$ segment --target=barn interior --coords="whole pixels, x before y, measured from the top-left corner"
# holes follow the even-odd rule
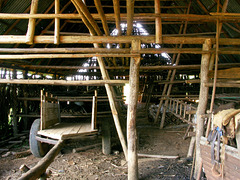
[[[240,0],[232,0],[114,0],[110,1],[104,0],[53,0],[0,0],[0,107],[1,155],[10,151],[8,141],[14,141],[18,144],[23,133],[29,133],[36,119],[41,119],[40,130],[44,130],[42,121],[50,116],[65,123],[90,123],[92,129],[87,132],[105,134],[106,140],[103,150],[104,154],[111,154],[109,135],[114,137],[121,147],[122,158],[127,161],[127,178],[132,180],[139,179],[138,161],[139,155],[138,151],[139,135],[136,127],[144,124],[161,132],[170,124],[175,124],[180,121],[184,128],[184,139],[189,138],[189,152],[185,155],[193,158],[191,178],[200,179],[203,174],[203,166],[207,177],[215,179],[229,178],[238,179],[240,173],[231,174],[231,168],[228,161],[240,169],[238,158],[236,140],[230,144],[236,149],[231,151],[232,159],[221,158],[220,163],[223,167],[216,178],[208,168],[215,168],[215,164],[211,164],[211,157],[204,159],[201,142],[204,137],[208,137],[213,127],[213,117],[220,111],[232,108],[239,109],[240,65]],[[53,144],[52,162],[63,145],[63,133],[60,138],[54,136],[46,138],[39,137],[38,141]],[[39,174],[33,176],[34,167],[21,175],[22,179],[29,177],[40,177],[46,170],[48,166],[42,162],[46,168]],[[45,102],[52,103],[56,101],[58,105],[54,111],[45,111],[46,115],[42,113]],[[235,110],[232,117],[236,121],[239,111]],[[231,138],[235,139],[238,129],[234,129]],[[223,146],[227,152],[229,142],[225,142]],[[72,137],[72,129],[68,129],[68,137]],[[46,105],[45,109],[52,109]]]

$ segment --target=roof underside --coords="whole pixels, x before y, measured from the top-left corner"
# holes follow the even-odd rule
[[[161,0],[161,14],[166,14],[162,19],[162,32],[163,36],[177,36],[182,33],[181,37],[208,37],[215,38],[216,34],[216,21],[198,20],[183,21],[177,17],[187,13],[189,8],[189,14],[200,15],[209,15],[218,11],[218,0],[195,0],[191,2],[188,0]],[[56,58],[51,58],[15,59],[0,60],[1,67],[14,67],[32,70],[37,70],[32,65],[63,66],[82,66],[87,58]],[[146,18],[155,13],[155,4],[154,0],[136,0],[134,4],[134,17],[140,17],[145,16],[145,18],[134,18],[134,22],[142,24],[143,28],[146,29],[150,36],[155,34],[155,18]],[[60,35],[69,36],[90,36],[90,32],[83,22],[81,18],[75,19],[69,19],[65,18],[60,20]],[[26,35],[28,28],[28,19],[19,19],[21,20],[0,18],[0,35]],[[29,14],[32,0],[0,0],[0,13],[11,13],[15,14],[22,13]],[[35,44],[31,45],[14,43],[2,43],[0,48],[89,48],[94,48],[93,44],[89,43],[73,44],[68,43],[56,45],[54,44]],[[239,21],[224,21],[221,32],[220,38],[239,38],[240,32],[240,25]],[[54,18],[52,19],[36,19],[35,35],[43,35],[54,36]],[[111,33],[116,27],[114,15],[113,1],[105,0],[100,0],[102,7],[107,20],[107,27]],[[100,29],[101,33],[106,36],[106,30],[104,30],[102,22],[98,15],[98,11],[93,0],[89,0],[84,3],[88,10],[95,20]],[[55,1],[41,0],[38,5],[37,14],[55,14]],[[188,64],[200,64],[201,58],[201,54],[187,53],[182,53],[180,59],[180,65]],[[163,57],[151,55],[152,56],[143,56],[141,66],[152,65],[164,65],[166,62]],[[60,0],[60,13],[65,14],[79,14],[72,1]],[[219,54],[219,63],[240,63],[240,56],[237,54]],[[54,73],[62,75],[70,75],[75,73],[77,69],[68,70],[49,68],[43,68],[38,70],[42,72]],[[232,0],[228,2],[226,13],[240,13],[240,0]],[[124,18],[127,11],[127,1],[119,0],[121,19],[121,23],[127,23],[127,18]],[[128,66],[129,64],[125,63],[117,56],[114,61],[110,58],[106,62],[107,66]],[[202,48],[202,44],[185,44],[182,48]],[[160,48],[174,48],[179,46],[172,44],[166,44],[162,43]],[[222,8],[225,0],[220,0],[219,8],[219,12],[225,11]],[[163,18],[168,15],[177,15],[176,18]],[[131,35],[139,35],[134,27]],[[185,36],[184,33],[184,26],[187,26]],[[127,32],[122,32],[122,36],[126,35]],[[237,46],[228,46],[232,48],[237,48]],[[155,46],[150,45],[146,46],[151,48]],[[167,53],[172,57],[173,53]],[[126,47],[123,43],[123,47]],[[180,32],[181,27],[182,31]]]

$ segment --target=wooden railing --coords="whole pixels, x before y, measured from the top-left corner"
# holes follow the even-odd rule
[[[195,126],[196,124],[192,122],[192,117],[193,119],[194,114],[196,114],[196,112],[197,108],[192,106],[191,104],[186,104],[188,103],[183,101],[179,99],[177,99],[169,98],[169,102],[168,111],[172,113],[174,115],[180,119],[184,122],[188,123],[190,125]]]

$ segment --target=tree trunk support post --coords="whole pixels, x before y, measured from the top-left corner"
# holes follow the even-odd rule
[[[129,79],[130,89],[131,95],[129,100],[127,116],[127,129],[128,149],[128,179],[131,180],[137,180],[138,178],[138,166],[137,145],[137,139],[136,122],[136,118],[137,102],[138,98],[139,82],[139,75],[140,59],[140,55],[137,57],[131,58],[130,69],[130,74]],[[136,51],[140,50],[141,43],[139,40],[135,40],[133,41],[132,42],[132,51]]]
[[[205,112],[207,107],[208,94],[208,90],[209,88],[204,85],[208,82],[208,75],[209,63],[211,54],[209,52],[208,54],[204,54],[202,55],[201,64],[201,73],[200,71],[201,77],[200,91],[199,98],[200,100],[198,106],[196,116],[197,114],[197,118],[196,135],[196,154],[195,167],[194,176],[196,179],[199,169],[200,171],[201,163],[200,144],[200,139],[203,134],[204,126],[203,118],[200,116],[206,113]],[[207,51],[211,49],[211,41],[210,39],[206,39],[204,44],[203,45],[203,50]]]

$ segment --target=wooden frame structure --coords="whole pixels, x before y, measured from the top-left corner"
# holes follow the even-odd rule
[[[234,60],[233,55],[240,55],[240,43],[239,38],[226,37],[221,37],[223,24],[228,24],[228,27],[234,31],[239,33],[240,13],[227,13],[227,7],[230,3],[229,0],[225,0],[223,4],[216,0],[214,4],[207,9],[200,0],[196,2],[205,14],[195,14],[190,11],[193,3],[191,0],[185,2],[185,5],[165,5],[165,0],[155,0],[153,5],[135,5],[135,0],[126,0],[126,5],[122,5],[119,0],[113,0],[112,7],[115,13],[105,13],[104,8],[108,8],[108,5],[102,5],[102,1],[98,0],[94,0],[94,5],[89,6],[82,1],[72,0],[68,2],[62,7],[59,0],[55,0],[44,13],[36,13],[40,5],[38,0],[32,0],[31,6],[26,9],[23,13],[1,13],[2,5],[2,0],[0,3],[0,20],[16,20],[6,31],[0,35],[0,62],[3,63],[3,67],[14,69],[32,70],[47,69],[53,70],[60,74],[63,69],[67,69],[74,73],[78,68],[99,69],[103,80],[80,81],[52,80],[34,80],[0,79],[0,83],[9,84],[25,84],[79,86],[105,86],[107,93],[114,121],[125,156],[129,161],[128,171],[129,179],[134,180],[138,178],[137,167],[136,136],[136,106],[139,82],[139,70],[152,71],[169,69],[163,91],[161,96],[166,96],[165,107],[165,112],[168,105],[173,83],[175,79],[176,70],[183,69],[188,70],[197,68],[199,70],[201,66],[200,97],[201,101],[197,109],[196,152],[196,168],[195,177],[200,167],[200,138],[203,133],[203,119],[200,117],[206,112],[206,104],[208,96],[208,87],[213,87],[211,110],[212,112],[216,87],[240,87],[239,81],[223,83],[217,80],[224,71],[217,71],[221,66],[219,59],[219,55],[229,55]],[[130,82],[130,87],[133,93],[128,109],[127,142],[120,124],[118,105],[115,100],[117,98],[113,88],[114,85],[122,85]],[[141,67],[141,54],[159,54],[163,52],[170,53],[174,53],[171,66],[151,66]],[[97,57],[99,67],[85,67],[66,65],[49,65],[51,60],[46,65],[40,65],[43,59],[52,59],[56,60],[69,59],[84,59],[90,57]],[[155,34],[146,36],[136,35],[132,35],[134,21],[139,21],[146,25],[151,24],[155,25]],[[200,24],[203,23],[216,23],[216,32],[203,32],[187,33],[188,24]],[[87,35],[73,33],[70,35],[60,31],[70,22],[79,23],[83,24],[88,31]],[[181,54],[192,57],[188,55],[202,55],[202,65],[179,65]],[[7,35],[13,30],[20,20],[29,20],[26,31],[26,35]],[[108,70],[117,69],[123,70],[130,69],[129,80],[110,79],[112,73]],[[35,27],[42,19],[51,21],[44,30],[36,35],[36,31]],[[163,25],[172,25],[180,25],[178,34],[174,33],[166,34]],[[94,45],[89,48],[72,48],[62,47],[48,48],[49,44],[54,45]],[[167,45],[167,48],[158,49],[152,48],[141,48],[141,44],[150,44],[155,43]],[[110,31],[109,24],[115,24],[118,31],[117,36],[111,36]],[[213,64],[215,64],[213,79],[210,83],[208,75],[209,63],[212,71]],[[127,25],[126,35],[123,35],[120,24],[125,21]],[[154,10],[147,13],[141,12],[137,13],[133,12],[139,9],[149,8]],[[74,6],[74,11],[70,13],[64,13],[64,10],[68,8],[70,4]],[[120,49],[106,48],[106,44],[118,44]],[[48,31],[53,23],[54,27],[53,35],[47,35],[43,33]],[[177,9],[180,13],[166,13],[162,10],[168,9],[174,12],[173,9]],[[18,48],[20,45],[31,45],[30,48]],[[98,13],[91,13],[90,8],[95,7]],[[33,48],[36,44],[46,46],[43,48]],[[6,48],[5,45],[15,45],[15,48]],[[159,110],[154,122],[158,123]],[[42,59],[40,63],[31,63],[38,59]],[[165,115],[164,114],[161,123],[161,127],[163,127]],[[229,63],[228,66],[239,66],[239,62],[233,65]],[[105,35],[104,35],[99,26],[100,21]],[[159,108],[163,105],[163,99],[159,103]],[[49,13],[52,7],[54,7],[54,13]],[[126,12],[122,13],[121,8],[126,8]],[[121,62],[117,64],[117,58],[121,58]],[[210,10],[216,7],[216,13]],[[203,45],[203,48],[199,48],[198,45]],[[110,61],[114,65],[110,67]],[[218,11],[221,6],[222,12]],[[240,71],[236,68],[234,72]],[[204,37],[211,34],[211,37]],[[109,64],[106,66],[105,60]],[[233,78],[233,75],[227,78]]]

